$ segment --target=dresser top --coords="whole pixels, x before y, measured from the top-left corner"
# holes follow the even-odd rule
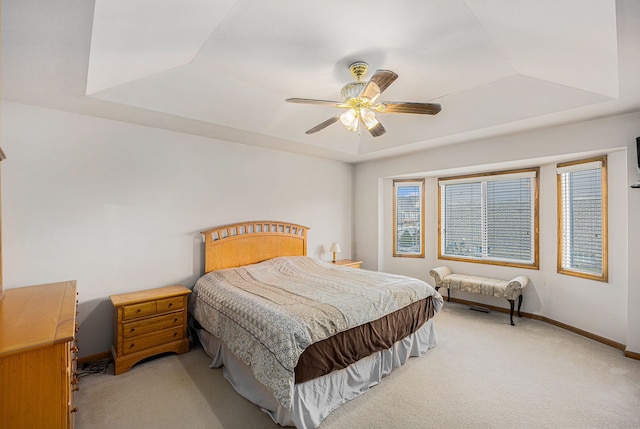
[[[25,350],[73,340],[75,332],[76,288],[76,280],[63,282],[9,289],[5,289],[0,300],[0,356],[6,355]]]
[[[174,286],[169,286],[132,292],[114,295],[109,296],[114,307],[139,303],[154,300],[189,294],[191,291],[187,288],[181,285],[172,285]]]

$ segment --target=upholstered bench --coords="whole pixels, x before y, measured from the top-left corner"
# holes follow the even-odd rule
[[[511,325],[515,325],[513,321],[514,305],[516,297],[518,300],[518,316],[521,316],[520,311],[523,299],[522,290],[529,284],[529,279],[524,276],[518,276],[508,281],[484,277],[460,274],[454,274],[450,268],[446,266],[431,269],[429,273],[435,280],[435,289],[437,290],[442,287],[447,289],[447,301],[450,301],[451,289],[460,290],[466,292],[474,293],[508,299],[510,306],[510,319]]]

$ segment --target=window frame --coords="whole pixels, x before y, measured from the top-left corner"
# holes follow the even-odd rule
[[[393,192],[393,257],[424,258],[425,252],[425,178],[417,179],[394,179],[392,184]],[[419,185],[420,189],[420,229],[419,233],[420,243],[420,253],[402,253],[398,252],[397,221],[397,196],[398,184],[407,184],[409,183],[414,183]]]
[[[539,204],[540,170],[539,166],[519,169],[470,174],[466,175],[438,178],[438,259],[502,266],[539,270]],[[534,188],[532,191],[533,207],[532,233],[533,237],[532,242],[533,246],[532,253],[533,259],[532,263],[519,262],[500,259],[477,258],[469,257],[448,255],[443,252],[443,232],[442,228],[443,224],[442,213],[443,205],[442,182],[457,180],[479,179],[477,182],[490,181],[491,177],[511,175],[516,175],[534,172],[533,182]]]
[[[608,282],[608,186],[607,155],[574,161],[560,163],[556,164],[557,204],[557,273],[587,279],[605,282]],[[569,167],[594,162],[601,162],[601,195],[602,259],[602,272],[600,275],[568,268],[564,268],[563,263],[564,255],[563,251],[564,247],[564,214],[563,210],[564,204],[564,198],[562,184],[562,173],[557,172],[557,169]]]

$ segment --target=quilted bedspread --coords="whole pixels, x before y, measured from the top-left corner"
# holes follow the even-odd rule
[[[252,369],[256,378],[269,389],[283,406],[290,410],[295,367],[301,354],[307,346],[335,334],[372,321],[429,296],[434,296],[435,311],[439,311],[442,305],[442,297],[429,285],[421,280],[399,275],[342,267],[310,257],[278,257],[257,264],[211,272],[200,278],[194,287],[190,302],[190,311],[198,322],[209,332],[223,341],[232,352]]]

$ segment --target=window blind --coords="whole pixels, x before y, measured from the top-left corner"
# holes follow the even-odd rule
[[[587,170],[560,172],[562,215],[561,219],[562,225],[561,260],[563,269],[571,270],[599,275],[603,274],[603,258],[602,179],[601,167],[596,167]]]
[[[395,207],[394,255],[396,256],[409,255],[423,255],[423,245],[422,241],[423,233],[423,191],[424,181],[394,181]]]
[[[483,227],[482,185],[478,183],[468,183],[448,185],[443,185],[444,204],[442,206],[444,223],[443,234],[444,253],[448,255],[478,257],[482,257]]]
[[[471,180],[467,178],[440,181],[441,193],[441,247],[440,251],[442,256],[524,264],[535,264],[535,181],[536,171],[515,172],[511,177],[507,174],[475,177]]]

